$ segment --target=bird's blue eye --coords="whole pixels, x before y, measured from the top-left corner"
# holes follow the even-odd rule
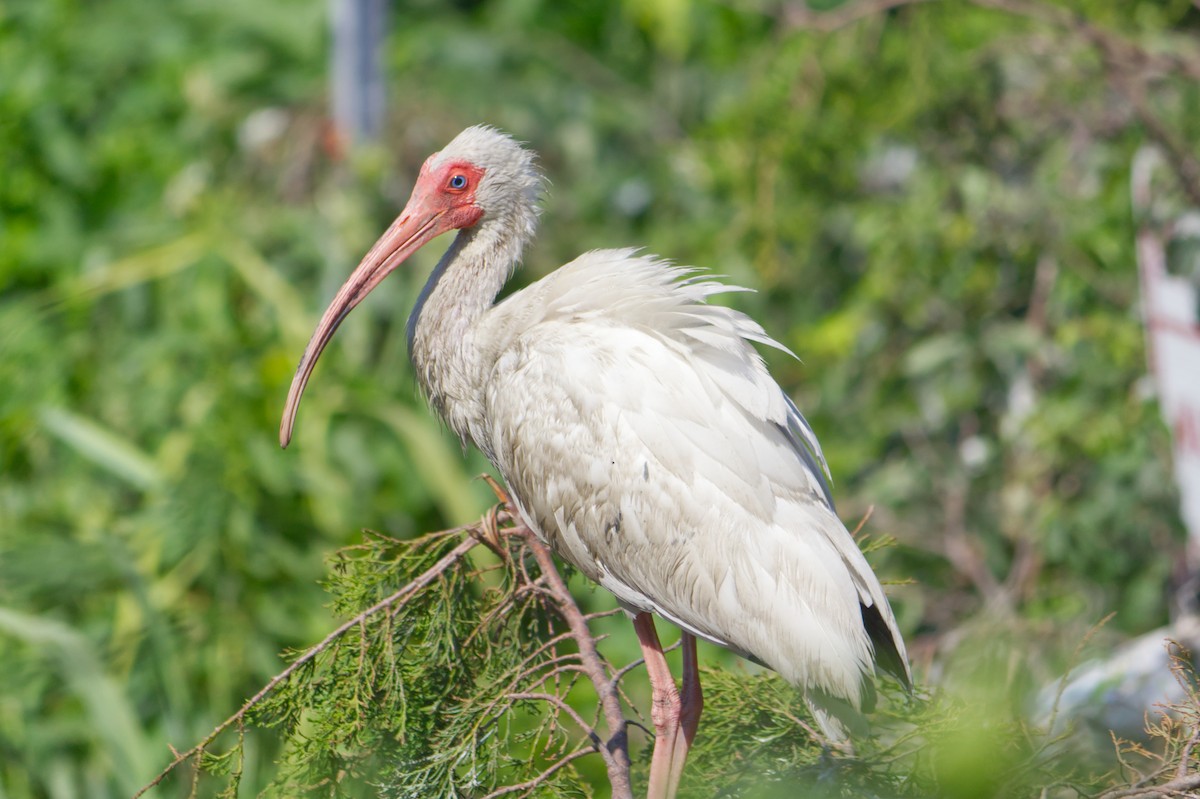
[[[456,174],[450,178],[449,187],[453,189],[462,189],[466,187],[467,183],[467,179],[464,175]]]

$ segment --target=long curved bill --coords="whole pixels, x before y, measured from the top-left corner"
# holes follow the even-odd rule
[[[430,240],[449,229],[440,223],[444,213],[413,213],[407,208],[374,245],[337,293],[324,313],[307,346],[291,383],[280,427],[280,445],[286,448],[291,439],[298,407],[306,385],[319,357],[343,320],[386,276]]]

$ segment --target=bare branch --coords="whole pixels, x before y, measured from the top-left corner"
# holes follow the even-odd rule
[[[1184,777],[1180,777],[1157,785],[1138,786],[1108,791],[1100,795],[1097,799],[1151,799],[1151,797],[1166,797],[1179,795],[1187,791],[1193,791],[1200,788],[1200,773],[1195,773]]]
[[[579,658],[597,692],[606,720],[609,737],[600,751],[605,760],[614,799],[632,799],[627,731],[616,685],[609,677],[605,661],[601,658],[583,615],[562,578],[547,547],[526,527],[521,526],[525,540],[555,596],[556,604],[572,632],[579,650]]]

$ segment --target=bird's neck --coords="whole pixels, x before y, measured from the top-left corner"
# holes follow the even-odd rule
[[[505,225],[499,219],[461,231],[434,270],[423,289],[408,322],[409,353],[415,369],[418,382],[431,405],[464,441],[471,440],[486,451],[486,443],[482,438],[482,392],[485,378],[495,354],[476,332],[519,259],[528,235],[521,225]]]

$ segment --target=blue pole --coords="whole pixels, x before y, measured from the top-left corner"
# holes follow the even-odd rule
[[[382,130],[385,107],[385,95],[382,62],[382,52],[386,29],[388,0],[329,0],[332,29],[331,66],[331,100],[333,120],[340,139],[350,145],[377,140]]]

